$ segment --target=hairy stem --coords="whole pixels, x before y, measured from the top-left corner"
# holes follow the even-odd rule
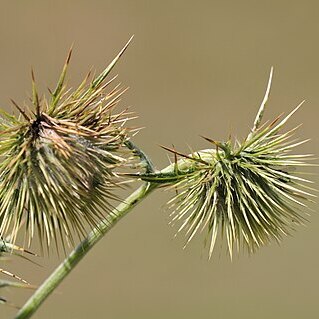
[[[115,224],[129,212],[149,194],[153,190],[158,186],[156,184],[148,183],[144,183],[114,210],[112,214],[108,215],[95,229],[91,231],[87,238],[83,240],[43,283],[20,310],[16,316],[15,319],[30,318],[45,300],[56,288],[63,280],[75,267],[78,263],[108,231],[112,229]]]

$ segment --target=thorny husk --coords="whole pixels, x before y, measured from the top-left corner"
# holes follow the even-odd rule
[[[116,112],[115,108],[125,90],[118,85],[109,90],[115,78],[106,81],[107,76],[128,45],[129,41],[124,48],[105,70],[98,76],[91,80],[89,74],[76,90],[66,90],[65,77],[71,55],[70,51],[55,90],[51,92],[49,99],[39,97],[32,72],[32,107],[27,106],[23,108],[13,102],[20,112],[20,116],[16,117],[3,112],[0,122],[0,235],[4,237],[10,235],[14,244],[21,228],[25,228],[26,242],[29,246],[36,232],[39,236],[41,245],[48,247],[53,239],[58,249],[60,241],[63,247],[73,244],[75,234],[82,239],[87,232],[86,226],[94,227],[113,207],[112,200],[118,200],[113,189],[121,183],[115,178],[114,169],[128,165],[131,154],[124,145],[129,139],[130,129],[124,126],[131,114],[126,111]]]
[[[306,219],[307,209],[305,202],[311,201],[313,189],[306,185],[312,182],[301,177],[294,168],[310,165],[305,161],[312,155],[298,155],[290,153],[296,147],[306,142],[297,140],[292,138],[296,128],[285,132],[281,131],[288,120],[297,110],[303,102],[281,121],[279,116],[271,123],[260,126],[261,121],[268,98],[272,76],[272,70],[266,93],[254,123],[252,131],[244,141],[234,143],[230,140],[224,143],[205,138],[216,148],[185,155],[171,149],[165,148],[175,154],[175,172],[168,174],[166,170],[152,176],[140,176],[143,180],[170,185],[177,193],[170,201],[172,224],[180,224],[178,232],[185,230],[187,238],[186,245],[197,233],[206,229],[210,241],[209,258],[212,255],[218,235],[226,239],[228,250],[231,257],[235,248],[238,252],[242,246],[252,253],[261,246],[266,245],[274,239],[279,243],[283,236],[287,235],[298,225],[303,224]],[[177,161],[177,155],[183,158]]]

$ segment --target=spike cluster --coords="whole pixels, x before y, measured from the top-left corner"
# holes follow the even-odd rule
[[[128,45],[124,48],[105,70],[98,76],[91,80],[89,74],[75,91],[66,90],[65,78],[71,54],[70,52],[55,90],[50,93],[50,99],[39,98],[32,71],[32,100],[33,108],[23,108],[14,103],[21,113],[19,118],[3,112],[0,121],[0,154],[1,158],[0,169],[0,235],[4,237],[11,234],[13,244],[22,225],[24,225],[29,246],[35,233],[39,235],[40,243],[49,246],[53,238],[58,247],[59,240],[63,246],[73,243],[74,234],[81,238],[85,235],[87,226],[94,227],[113,206],[111,200],[116,199],[113,188],[120,183],[114,180],[114,168],[126,165],[130,156],[123,144],[129,139],[130,130],[124,126],[130,115],[126,112],[115,113],[114,109],[124,91],[118,86],[112,89],[108,89],[114,79],[106,81],[107,76]]]
[[[178,191],[169,203],[172,213],[172,223],[182,223],[178,231],[186,230],[187,243],[200,231],[207,229],[210,240],[209,256],[211,257],[218,236],[225,237],[231,258],[234,250],[244,247],[250,252],[254,252],[257,248],[270,242],[274,239],[279,242],[284,235],[288,235],[295,226],[304,222],[305,218],[303,212],[306,208],[305,201],[311,201],[313,189],[307,186],[310,181],[303,178],[293,171],[296,167],[307,166],[306,160],[312,155],[294,155],[290,152],[305,141],[292,140],[295,129],[283,133],[281,129],[302,103],[286,117],[282,119],[278,118],[270,124],[266,124],[260,127],[260,122],[268,96],[270,86],[269,82],[265,98],[261,106],[255,121],[253,129],[246,140],[241,143],[237,142],[233,146],[231,140],[224,143],[216,142],[207,138],[217,149],[201,151],[187,156],[172,150],[176,154],[185,158],[176,162],[175,166],[181,175],[172,187]],[[179,163],[188,168],[183,171],[179,169]]]
[[[14,255],[24,259],[33,262],[27,257],[23,255],[26,254],[36,256],[35,254],[23,248],[10,243],[0,238],[0,262],[5,261],[5,255],[10,255],[10,256]],[[2,288],[10,288],[12,287],[17,288],[21,288],[34,289],[35,287],[31,285],[25,280],[17,275],[5,269],[0,268],[0,273],[4,275],[12,278],[17,281],[7,280],[0,280],[0,292]],[[0,296],[0,305],[3,304],[17,308],[16,305],[9,301],[4,297]]]

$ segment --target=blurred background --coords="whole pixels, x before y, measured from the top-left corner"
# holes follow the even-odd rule
[[[91,67],[100,72],[134,33],[136,37],[112,74],[118,73],[120,81],[130,88],[123,100],[123,107],[130,105],[140,115],[134,124],[145,127],[134,140],[149,154],[158,168],[168,165],[167,155],[158,145],[174,146],[182,152],[188,152],[188,144],[195,150],[209,147],[200,134],[218,140],[227,139],[230,134],[239,138],[245,137],[251,126],[265,90],[270,67],[275,67],[272,93],[264,119],[270,119],[283,112],[288,112],[304,98],[306,102],[287,126],[304,124],[297,134],[300,138],[311,138],[310,142],[298,148],[300,152],[319,154],[318,140],[319,72],[319,6],[317,1],[107,1],[90,0],[21,1],[2,1],[0,15],[0,106],[11,111],[9,97],[22,104],[31,92],[30,68],[35,68],[37,81],[42,91],[54,86],[69,48],[74,42],[74,53],[69,74],[69,86],[76,86]],[[97,245],[38,311],[33,318],[103,318],[122,319],[199,318],[203,319],[254,318],[318,318],[319,255],[318,248],[319,217],[317,205],[313,205],[314,212],[307,227],[300,227],[293,237],[286,238],[280,247],[276,243],[260,250],[253,257],[242,254],[231,262],[223,249],[209,261],[201,240],[195,240],[183,251],[184,236],[174,239],[175,229],[168,225],[168,214],[162,207],[169,197],[167,192],[155,192],[123,220]],[[54,255],[36,259],[44,267],[38,267],[18,258],[0,266],[18,274],[34,284],[40,284],[62,260]],[[20,306],[31,292],[10,289],[0,292]],[[0,318],[11,318],[16,311],[8,307],[0,306]]]

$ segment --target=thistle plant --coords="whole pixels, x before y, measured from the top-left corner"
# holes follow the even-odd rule
[[[288,119],[299,107],[299,106],[277,124],[278,119],[271,123],[255,130],[241,143],[237,141],[233,144],[230,140],[226,142],[217,142],[208,138],[204,138],[217,148],[213,150],[197,152],[188,157],[194,162],[192,171],[187,171],[187,177],[174,184],[178,192],[169,203],[172,210],[172,222],[183,221],[178,231],[186,229],[187,243],[195,236],[198,231],[206,228],[210,239],[209,258],[212,254],[218,233],[226,238],[229,253],[231,258],[235,246],[239,252],[241,246],[246,247],[249,252],[253,252],[261,246],[267,244],[273,240],[280,242],[283,236],[290,234],[296,225],[303,224],[306,219],[304,215],[305,201],[309,201],[314,196],[306,185],[310,181],[290,173],[290,169],[305,165],[306,155],[298,156],[290,154],[291,149],[307,141],[290,142],[294,129],[283,133],[279,133],[282,127]],[[298,210],[296,206],[300,206],[303,210]]]
[[[51,92],[49,99],[39,98],[32,71],[32,108],[27,105],[24,109],[13,102],[21,114],[18,118],[3,112],[3,116],[0,125],[1,134],[0,143],[0,155],[2,159],[0,166],[0,235],[5,236],[10,235],[14,244],[18,233],[23,224],[29,247],[36,231],[41,243],[48,247],[53,238],[58,248],[59,239],[64,249],[65,244],[74,245],[73,235],[83,238],[86,232],[86,224],[92,227],[96,226],[106,212],[110,212],[112,205],[111,200],[115,199],[113,188],[119,184],[114,181],[114,168],[127,165],[129,153],[123,151],[123,145],[128,139],[129,130],[124,125],[129,115],[124,111],[116,113],[114,109],[124,91],[118,85],[109,90],[114,78],[105,82],[106,77],[112,68],[114,63],[91,82],[89,74],[75,91],[65,90],[65,76],[71,55],[70,51],[55,90]]]
[[[179,232],[185,229],[187,238],[186,245],[200,231],[206,229],[210,243],[209,252],[209,257],[212,256],[218,234],[225,237],[230,257],[232,257],[234,249],[238,251],[244,246],[250,253],[274,240],[279,243],[283,236],[289,235],[296,225],[302,225],[306,220],[306,202],[315,197],[313,188],[309,187],[310,181],[291,171],[297,168],[308,165],[307,161],[312,155],[300,155],[292,154],[293,149],[309,140],[300,140],[292,139],[297,128],[282,132],[284,126],[291,116],[300,108],[304,101],[299,104],[292,112],[282,119],[279,115],[274,121],[261,125],[262,118],[269,95],[273,72],[271,68],[267,90],[255,120],[253,128],[244,141],[235,141],[217,142],[210,138],[204,137],[215,148],[196,152],[189,155],[185,155],[171,149],[165,148],[185,160],[175,163],[175,176],[142,176],[143,180],[170,184],[178,192],[169,202],[173,224],[180,222]]]
[[[106,78],[128,45],[129,41],[107,68],[96,77],[87,76],[76,90],[66,90],[65,78],[70,59],[70,52],[55,90],[51,91],[49,98],[39,97],[32,74],[32,107],[15,105],[21,115],[17,117],[4,113],[0,123],[1,136],[0,141],[0,236],[10,236],[10,244],[13,249],[23,233],[25,239],[23,246],[29,247],[36,233],[42,245],[50,251],[52,240],[57,250],[60,245],[67,251],[67,246],[75,246],[66,258],[36,291],[19,311],[16,318],[30,318],[43,302],[86,254],[114,225],[156,188],[165,188],[174,192],[168,206],[171,211],[171,222],[179,225],[177,232],[186,231],[186,245],[199,232],[206,231],[209,244],[209,257],[211,257],[217,240],[225,241],[230,257],[242,248],[252,252],[273,241],[280,241],[299,225],[306,221],[307,209],[306,203],[314,197],[312,188],[307,185],[312,182],[305,179],[295,170],[307,166],[310,155],[299,155],[294,153],[294,149],[306,141],[293,139],[296,129],[284,130],[285,124],[298,109],[302,103],[285,117],[278,116],[275,120],[261,124],[270,90],[272,75],[271,71],[266,93],[258,112],[251,131],[243,141],[231,141],[221,142],[205,137],[212,147],[186,154],[164,147],[168,151],[174,155],[174,162],[161,170],[156,170],[149,158],[132,140],[135,131],[125,124],[134,116],[126,110],[119,110],[117,105],[124,91],[117,86],[110,88],[115,78]],[[120,199],[115,189],[132,180],[140,180],[144,183],[125,199]],[[82,240],[76,247],[76,238]]]

